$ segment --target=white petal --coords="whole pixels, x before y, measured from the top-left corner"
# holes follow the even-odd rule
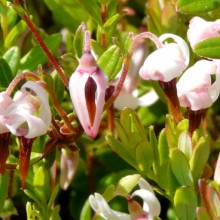
[[[101,214],[99,215],[108,220],[130,220],[130,215],[129,215],[125,213],[120,212],[112,210],[104,198],[100,194],[96,193],[95,192],[95,196],[91,196],[90,195],[89,200],[91,207],[97,212]]]
[[[136,190],[136,191],[132,193],[132,197],[137,196],[138,196],[143,199],[144,203],[143,208],[144,211],[148,212],[150,216],[154,217],[159,215],[161,211],[161,207],[159,202],[155,195],[151,192],[147,190],[141,189],[140,190]]]
[[[185,66],[187,67],[189,63],[189,60],[190,54],[188,46],[184,40],[180,37],[176,35],[168,33],[161,35],[159,38],[160,41],[162,42],[167,39],[172,38],[178,45],[181,49],[183,54],[184,54],[185,60]]]

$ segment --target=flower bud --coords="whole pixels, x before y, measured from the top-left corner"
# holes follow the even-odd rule
[[[213,22],[209,21],[205,21],[205,20],[201,18],[196,16],[197,17],[193,17],[190,21],[189,28],[187,34],[188,39],[192,48],[194,48],[196,44],[206,39],[220,36],[219,32],[220,30],[220,19],[217,20]]]
[[[160,36],[159,40],[162,42],[167,39],[170,38],[174,39],[177,43],[172,43],[164,44],[163,47],[158,49],[149,55],[145,61],[143,66],[141,68],[139,73],[141,78],[142,78],[146,80],[152,79],[150,80],[157,80],[165,82],[168,82],[177,77],[181,75],[184,70],[185,70],[189,63],[189,50],[187,45],[183,39],[176,35],[172,34],[165,34],[161,36]]]
[[[76,70],[72,75],[69,82],[69,87],[71,99],[73,103],[75,111],[83,128],[87,135],[93,138],[97,135],[105,102],[105,91],[107,87],[107,79],[105,75],[99,67],[97,67],[96,63],[94,58],[90,52],[85,52],[81,58],[80,63]]]

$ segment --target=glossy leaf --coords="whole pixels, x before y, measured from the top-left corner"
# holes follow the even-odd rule
[[[12,72],[13,76],[16,75],[20,61],[21,55],[20,48],[16,46],[12,47],[8,50],[6,52],[3,56],[3,57],[6,61],[10,67],[10,68]]]
[[[208,12],[217,8],[220,7],[220,1],[218,0],[177,0],[177,2],[176,4],[179,11],[185,13],[201,13]]]
[[[148,141],[144,140],[137,145],[135,149],[136,153],[136,158],[137,164],[139,168],[139,170],[143,172],[147,172],[151,167],[153,163],[154,157],[154,155],[152,147],[149,143]]]
[[[193,187],[194,185],[192,175],[190,169],[189,164],[186,157],[183,153],[183,152],[178,149],[173,149],[171,152],[170,159],[171,163],[171,167],[174,174],[181,185],[185,186],[189,186]]]
[[[13,75],[11,70],[7,62],[2,58],[0,58],[0,74],[1,78],[0,82],[0,86],[7,88],[9,84],[10,84],[13,79]]]
[[[193,188],[189,187],[180,187],[176,192],[174,198],[174,206],[178,219],[185,220],[191,220],[195,219],[196,215],[196,209],[198,205],[197,198],[196,194]]]
[[[11,31],[10,31],[5,40],[5,46],[6,48],[10,48],[12,46],[16,44],[19,38],[27,28],[27,24],[23,21],[22,20],[17,24],[15,25]]]
[[[110,81],[114,78],[121,68],[122,64],[122,59],[121,52],[120,48],[115,45],[113,45],[109,48],[102,54],[97,63],[100,68],[105,72],[108,77],[109,81]]]
[[[178,148],[184,153],[188,160],[191,158],[192,152],[192,142],[190,137],[187,132],[182,132],[179,137],[178,144]]]
[[[141,176],[138,174],[133,174],[135,175],[130,175],[126,176],[121,179],[120,180],[117,185],[116,188],[116,192],[120,195],[125,195],[125,196],[129,194],[130,194],[130,193],[137,184],[140,179]]]
[[[46,202],[49,198],[50,194],[50,176],[48,170],[43,166],[39,166],[41,167],[38,167],[35,173],[34,178],[33,184],[35,192],[41,200],[42,201]]]
[[[101,26],[102,26],[102,21],[100,11],[100,9],[98,5],[96,0],[89,0],[91,1],[83,0],[77,0],[77,1],[88,13],[96,22],[98,24]]]
[[[134,167],[137,168],[136,162],[134,156],[129,153],[126,148],[128,146],[125,146],[113,137],[111,136],[107,136],[106,139],[108,143],[111,147],[111,149],[115,152],[123,159],[129,164]]]
[[[208,138],[206,138],[202,137],[202,139],[201,137],[197,143],[194,148],[195,148],[191,159],[190,162],[190,168],[195,182],[196,181],[200,178],[200,177],[207,162],[210,154],[210,148]]]
[[[22,70],[26,70],[31,71],[36,70],[39,64],[43,64],[47,61],[47,57],[46,56],[40,47],[40,46],[37,45],[26,54],[20,61],[20,67]],[[47,47],[51,50],[52,53],[55,53],[59,47],[59,46],[61,42],[61,35],[59,34],[53,34],[45,39],[45,43]]]
[[[74,41],[74,46],[76,54],[78,58],[81,58],[83,51],[83,50],[84,34],[86,30],[85,24],[83,22],[78,28],[75,33],[73,43]]]
[[[162,130],[160,133],[158,141],[158,148],[160,161],[160,165],[161,165],[165,163],[167,163],[167,162],[169,159],[169,148],[166,137],[165,130]]]
[[[205,57],[217,59],[220,59],[220,53],[219,55],[220,45],[220,37],[216,37],[214,38],[210,38],[201,42],[200,42],[195,46],[194,51],[196,53],[200,56]]]
[[[92,213],[90,205],[88,201],[88,199],[84,204],[82,210],[80,214],[80,220],[91,219],[91,215]]]
[[[153,164],[154,172],[157,173],[159,166],[160,162],[159,157],[158,144],[156,135],[154,131],[154,129],[151,125],[149,128],[149,134],[150,144],[152,147],[154,155],[154,159]]]
[[[75,31],[82,22],[88,20],[88,16],[85,10],[77,1],[59,0],[44,0],[50,10],[51,10],[56,21],[58,23],[66,27],[70,30]],[[73,10],[74,8],[74,12],[73,14]]]

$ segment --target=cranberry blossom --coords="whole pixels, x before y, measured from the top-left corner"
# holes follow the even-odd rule
[[[79,65],[76,70],[72,75],[69,82],[69,86],[70,94],[74,107],[76,113],[83,128],[87,135],[93,138],[97,135],[99,128],[104,105],[105,103],[105,91],[107,87],[107,79],[105,75],[101,69],[97,66],[94,58],[90,52],[85,52],[81,58]]]
[[[176,35],[172,34],[164,34],[159,37],[159,41],[163,42],[167,39],[172,38],[175,42],[163,44],[163,47],[159,48],[148,56],[145,61],[143,66],[141,68],[139,73],[141,78],[145,79],[146,80],[157,80],[165,82],[168,82],[175,78],[180,76],[182,73],[187,67],[189,63],[189,49],[186,43],[183,39]]]
[[[177,89],[178,95],[180,102],[181,107],[187,107],[194,111],[205,109],[211,106],[215,102],[219,95],[220,89],[220,84],[219,65],[219,61],[215,60],[211,61],[207,60],[200,60],[187,70],[181,77],[177,84]],[[215,76],[215,80],[212,84],[212,76]]]
[[[196,16],[197,17],[193,17],[190,22],[189,27],[187,34],[188,39],[192,48],[194,48],[196,44],[200,42],[209,38],[218,37],[220,36],[220,19],[217,20],[212,22],[213,21],[207,21],[201,18]]]
[[[47,95],[44,89],[40,85],[35,82],[31,81],[27,81],[21,88],[20,90],[15,93],[15,94],[12,100],[7,93],[3,92],[0,95],[1,99],[0,102],[4,104],[1,105],[0,114],[1,121],[0,126],[5,125],[1,131],[7,131],[17,136],[22,136],[29,139],[42,135],[46,133],[51,122],[51,113],[50,109]],[[27,91],[28,88],[31,92]]]
[[[117,211],[111,209],[104,197],[98,193],[93,194],[95,195],[90,195],[89,200],[89,202],[91,206],[95,212],[99,213],[100,216],[107,220],[135,220],[140,219],[151,220],[155,219],[153,218],[160,215],[161,208],[160,204],[153,191],[152,188],[148,182],[142,178],[141,177],[138,184],[140,188],[141,189],[138,189],[132,193],[133,194],[127,196],[128,202],[128,209],[130,213],[130,214],[125,213]],[[134,197],[138,197],[143,200],[143,207],[140,206],[134,199]]]

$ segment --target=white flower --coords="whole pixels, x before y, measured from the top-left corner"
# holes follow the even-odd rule
[[[178,96],[180,101],[180,105],[184,107],[188,107],[192,110],[195,111],[208,108],[215,102],[219,95],[220,90],[219,87],[220,84],[219,65],[217,60],[211,61],[206,60],[202,60],[197,62],[184,73],[181,77],[177,84],[177,88]],[[213,84],[210,76],[215,75],[216,79]]]
[[[46,133],[50,125],[51,121],[51,113],[48,100],[47,95],[44,89],[40,85],[35,82],[31,81],[27,81],[21,88],[22,89],[16,92],[13,98],[13,102],[9,105],[5,112],[3,119],[6,127],[11,133],[17,136],[23,136],[28,139],[36,137],[42,135]],[[34,95],[26,90],[27,88],[36,94]]]
[[[89,200],[89,202],[91,206],[94,210],[96,212],[105,219],[108,220],[129,220],[133,218],[130,216],[135,216],[135,220],[136,219],[138,218],[137,214],[139,214],[141,219],[152,220],[153,220],[154,217],[159,216],[161,209],[160,204],[153,191],[152,188],[147,181],[142,178],[141,177],[138,184],[140,188],[132,193],[129,197],[129,204],[136,196],[141,198],[143,201],[143,206],[142,211],[129,209],[132,213],[129,214],[116,211],[111,209],[110,207],[101,194],[95,193],[94,195],[90,195]],[[145,218],[142,217],[145,216]]]
[[[164,44],[163,47],[158,49],[149,55],[145,61],[143,66],[141,68],[139,73],[141,78],[142,78],[146,80],[152,79],[150,80],[157,80],[165,82],[168,82],[177,77],[181,75],[184,70],[185,70],[189,63],[189,51],[188,47],[186,43],[183,39],[176,35],[172,34],[164,34],[158,39],[162,42],[167,39],[171,38],[175,40],[176,43],[172,43]]]

